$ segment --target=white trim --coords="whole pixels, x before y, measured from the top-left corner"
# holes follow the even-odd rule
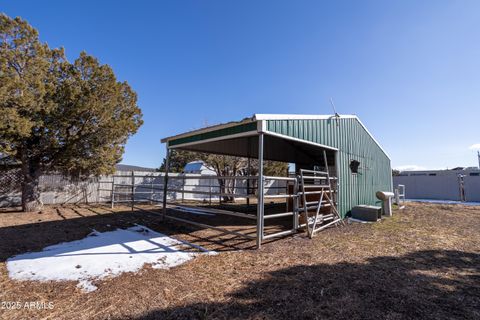
[[[266,121],[262,120],[258,120],[257,123],[257,130],[259,133],[263,133],[263,132],[267,131],[266,128]]]
[[[172,136],[167,137],[160,140],[162,142],[160,143],[165,143],[171,140],[173,140],[184,137],[188,137],[188,136],[200,134],[208,132],[236,126],[239,125],[247,124],[248,123],[255,122],[256,120],[252,118],[249,118],[239,121],[225,123],[223,124],[219,124],[187,132]]]
[[[265,131],[264,133],[267,135],[274,136],[287,140],[295,141],[298,142],[311,145],[322,148],[331,150],[338,151],[338,148],[333,147],[305,140],[296,138],[286,135],[285,135],[270,131]]]
[[[254,120],[324,120],[333,119],[337,117],[334,115],[313,115],[291,114],[255,114],[253,117]],[[343,118],[358,118],[354,115],[341,115],[338,117]]]
[[[230,139],[235,138],[250,136],[255,136],[259,133],[257,131],[253,130],[254,131],[249,131],[235,134],[222,136],[208,139],[191,142],[184,143],[171,146],[167,147],[170,149],[173,149],[187,146],[200,144],[222,140],[226,140]]]

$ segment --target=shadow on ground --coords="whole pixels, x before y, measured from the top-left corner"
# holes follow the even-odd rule
[[[291,267],[268,273],[263,280],[247,283],[243,289],[228,295],[228,303],[199,303],[153,311],[136,319],[480,319],[480,254],[455,251],[419,251],[414,253],[398,257],[373,257],[365,263],[352,263],[324,264]]]
[[[53,209],[58,219],[42,221],[43,215],[35,214],[38,219],[34,222],[27,221],[27,223],[10,226],[0,226],[0,262],[6,261],[9,257],[26,252],[39,251],[45,247],[63,242],[67,242],[82,239],[95,230],[102,232],[114,230],[118,228],[125,229],[137,224],[144,225],[154,230],[189,242],[195,245],[206,246],[212,245],[215,251],[229,251],[256,247],[254,241],[247,240],[233,236],[220,239],[218,232],[208,232],[204,234],[197,232],[200,228],[187,226],[180,223],[173,223],[168,220],[163,222],[159,213],[136,210],[114,211],[105,206],[81,206],[70,205],[63,207],[57,207]],[[250,223],[244,219],[223,216],[210,219],[200,216],[191,215],[189,219],[200,222],[206,222],[213,225],[226,226],[235,231],[242,231],[245,226],[245,222]],[[184,213],[169,210],[169,214],[186,217]],[[256,230],[249,230],[252,236]],[[19,217],[23,214],[19,211]]]
[[[242,290],[227,293],[224,301],[188,303],[181,301],[165,309],[154,310],[140,316],[135,319],[340,319],[480,319],[480,253],[445,250],[427,251],[423,250],[400,256],[383,256],[373,257],[365,261],[290,266],[266,273],[261,279],[245,283]],[[202,245],[206,241],[215,241],[208,237],[198,236],[192,229],[173,224],[165,224],[157,214],[138,211],[113,212],[106,207],[79,207],[58,208],[56,220],[31,222],[17,225],[0,227],[0,263],[16,254],[38,250],[57,243],[82,239],[94,229],[101,232],[140,224],[160,232],[175,236],[191,235],[194,243]],[[348,253],[339,253],[339,257],[344,256],[352,260]],[[225,245],[225,250],[235,250],[234,246]],[[303,263],[311,261],[306,258]]]

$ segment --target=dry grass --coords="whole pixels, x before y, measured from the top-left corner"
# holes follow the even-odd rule
[[[300,235],[269,243],[258,250],[248,250],[251,244],[224,235],[222,244],[217,233],[205,230],[194,230],[160,222],[158,216],[139,211],[131,212],[125,207],[112,210],[99,206],[48,207],[41,213],[0,212],[0,301],[35,301],[54,302],[53,310],[0,310],[0,317],[7,319],[37,318],[58,319],[254,319],[302,318],[309,319],[480,319],[480,207],[452,206],[410,203],[404,211],[396,211],[393,217],[374,224],[354,224],[321,232],[313,241]],[[143,224],[153,229],[221,251],[219,255],[201,257],[171,270],[159,270],[146,267],[139,273],[125,273],[118,277],[97,282],[98,290],[88,294],[81,293],[74,282],[18,282],[9,280],[4,262],[8,257],[22,252],[38,250],[48,245],[83,238],[94,228],[101,231],[130,226],[135,223]],[[241,228],[231,220],[224,220],[232,228]]]

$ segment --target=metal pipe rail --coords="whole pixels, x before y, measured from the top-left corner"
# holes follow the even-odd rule
[[[296,180],[296,178],[288,177],[284,177],[268,176],[264,176],[264,180],[273,180],[284,181],[288,181],[295,182]]]
[[[264,215],[264,219],[270,219],[283,217],[287,216],[291,216],[294,215],[294,212],[284,212],[286,213],[282,213],[274,214]]]
[[[189,176],[178,174],[180,175],[174,175],[176,176],[169,175],[169,180],[174,179],[181,179],[185,178],[188,179],[250,179],[257,180],[259,176],[227,176],[207,175]],[[162,178],[166,175],[163,174],[153,175],[139,175],[135,174],[133,175],[135,178]],[[133,176],[132,175],[115,175],[117,174],[113,175],[115,178],[130,178]],[[107,181],[103,180],[105,181],[98,181],[101,182],[110,182],[112,181]],[[283,178],[281,177],[272,177],[275,178]]]
[[[253,195],[242,194],[228,193],[213,192],[205,191],[190,190],[176,189],[167,189],[167,192],[175,192],[184,193],[199,194],[211,195],[213,196],[230,197],[247,198],[245,197],[255,198],[255,196]]]
[[[250,240],[256,240],[258,248],[264,240],[295,234],[302,227],[299,223],[299,217],[302,210],[299,206],[301,196],[326,192],[316,190],[299,192],[301,182],[298,177],[285,177],[265,176],[261,173],[257,176],[189,176],[181,175],[171,176],[168,172],[164,175],[114,175],[111,181],[101,181],[112,186],[111,193],[112,208],[115,203],[131,203],[133,211],[135,202],[163,203],[163,217],[170,220],[188,224],[203,228],[209,228],[224,233],[230,234]],[[256,235],[244,233],[205,223],[194,221],[181,215],[177,216],[166,211],[168,202],[168,208],[185,212],[201,213],[230,216],[256,221],[255,228]],[[240,212],[213,208],[184,205],[185,194],[202,195],[198,197],[192,196],[188,199],[206,199],[212,202],[212,198],[216,198],[220,203],[223,197],[242,198],[246,199],[249,206],[249,199],[257,199],[257,215]],[[293,206],[289,212],[285,212],[270,214],[264,214],[264,201],[268,199],[290,199]],[[265,221],[292,217],[293,226],[289,229],[265,235]],[[319,173],[312,170],[304,170],[304,179],[310,183],[305,184],[305,188],[324,188],[327,181],[336,182],[337,178],[333,177],[323,176],[311,176],[307,173]],[[226,186],[219,185],[228,180],[236,181]],[[259,150],[262,149],[263,139],[259,138]],[[164,193],[162,199],[157,198],[160,193]],[[316,207],[308,205],[307,210]],[[224,192],[228,190],[233,190],[233,192]],[[322,206],[328,204],[322,202]],[[126,178],[120,180],[116,178]],[[266,194],[269,190],[271,194]],[[260,158],[264,156],[259,154]]]
[[[131,195],[131,192],[124,192],[118,191],[114,191],[114,194],[120,194],[118,195],[126,194]],[[151,192],[142,192],[136,191],[135,194],[151,194]]]
[[[225,197],[229,196],[234,197],[254,197],[254,196],[243,194],[227,193],[213,192],[205,191],[191,190],[187,190],[175,188],[176,189],[170,188],[168,188],[167,191],[168,192],[190,193],[195,194],[205,194],[215,196],[221,196]],[[113,191],[114,194],[131,194],[131,192],[130,192]],[[135,191],[135,194],[144,193],[150,193],[152,192],[147,192]],[[163,192],[164,188],[154,188],[153,189],[154,190],[158,190]],[[153,188],[148,188],[145,187],[145,189],[151,189]],[[132,185],[135,186],[136,188],[136,185]],[[131,184],[130,187],[132,186]]]
[[[287,198],[296,198],[297,196],[298,195],[288,194],[280,194],[276,195],[264,195],[264,198],[266,199],[270,199]]]
[[[278,237],[282,237],[288,235],[292,235],[296,233],[297,233],[297,231],[292,229],[293,230],[287,230],[271,234],[263,235],[263,239],[265,240]]]
[[[229,179],[234,180],[232,179],[239,180],[257,180],[259,176],[224,176],[206,175],[204,176],[193,177],[181,176],[169,176],[169,179],[221,179],[221,180],[225,179]]]
[[[318,176],[304,176],[305,181],[307,179],[325,180],[329,179],[330,180],[338,180],[338,178],[334,177]]]
[[[323,171],[318,171],[306,169],[301,169],[302,172],[317,174],[323,174],[327,175],[328,173],[329,172]]]
[[[242,186],[235,186],[235,189],[254,191],[248,194],[238,193],[218,192],[212,190],[221,188],[223,186],[215,185],[199,185],[191,184],[193,185],[182,184],[181,188],[168,186],[167,192],[175,192],[182,193],[182,199],[184,194],[196,194],[207,195],[210,197],[223,197],[246,198],[252,199],[256,197],[254,193],[258,188],[258,186],[252,186],[248,187]],[[155,194],[154,190],[156,191],[163,192],[164,188],[162,184],[151,184],[139,183],[141,184],[115,183],[112,180],[112,194],[125,195],[132,194],[132,191],[115,191],[115,187],[126,188],[131,188],[135,194],[146,194],[148,193]],[[280,198],[292,198],[296,195],[280,194],[274,195],[265,195],[264,197],[269,199]],[[276,177],[267,176],[266,180],[289,181],[294,182],[296,178]],[[269,186],[268,190],[284,190],[286,186]],[[210,188],[210,191],[190,190],[184,187],[206,188]],[[199,177],[173,177],[184,181],[190,179],[199,179]],[[208,178],[213,179],[219,178],[223,179],[232,178],[232,176],[226,177],[207,176]],[[255,176],[234,176],[238,179],[252,178]],[[146,191],[139,191],[134,189],[146,190],[150,190],[150,192]],[[134,175],[130,176],[125,176],[133,179]],[[204,177],[200,177],[201,180]]]
[[[326,193],[330,193],[330,191],[308,191],[304,192],[300,192],[297,194],[301,195],[305,194],[306,195],[319,194]],[[336,191],[331,191],[334,192]]]
[[[222,233],[226,233],[233,234],[250,240],[254,240],[257,238],[252,236],[238,232],[219,227],[209,225],[193,221],[180,218],[176,217],[167,214],[166,213],[165,218],[197,226],[204,228],[207,228],[222,232]]]
[[[211,208],[204,208],[185,205],[177,206],[177,207],[182,208],[182,207],[188,209],[184,211],[188,211],[189,208],[190,210],[197,212],[201,212],[217,214],[233,216],[254,220],[256,220],[256,216],[254,215],[244,213],[240,212],[224,210]]]

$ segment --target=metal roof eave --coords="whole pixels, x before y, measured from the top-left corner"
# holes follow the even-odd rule
[[[257,121],[252,117],[249,118],[246,118],[240,121],[234,121],[226,123],[220,124],[215,125],[203,128],[190,131],[179,134],[176,135],[163,138],[160,141],[161,143],[165,143],[171,140],[175,140],[177,139],[209,132],[214,131],[239,125],[253,122]]]
[[[258,135],[258,131],[246,131],[248,132],[243,132],[241,133],[222,136],[209,139],[207,139],[191,142],[182,143],[167,147],[170,149],[184,148],[185,147],[196,145],[212,142],[231,139],[243,137],[249,137]]]

